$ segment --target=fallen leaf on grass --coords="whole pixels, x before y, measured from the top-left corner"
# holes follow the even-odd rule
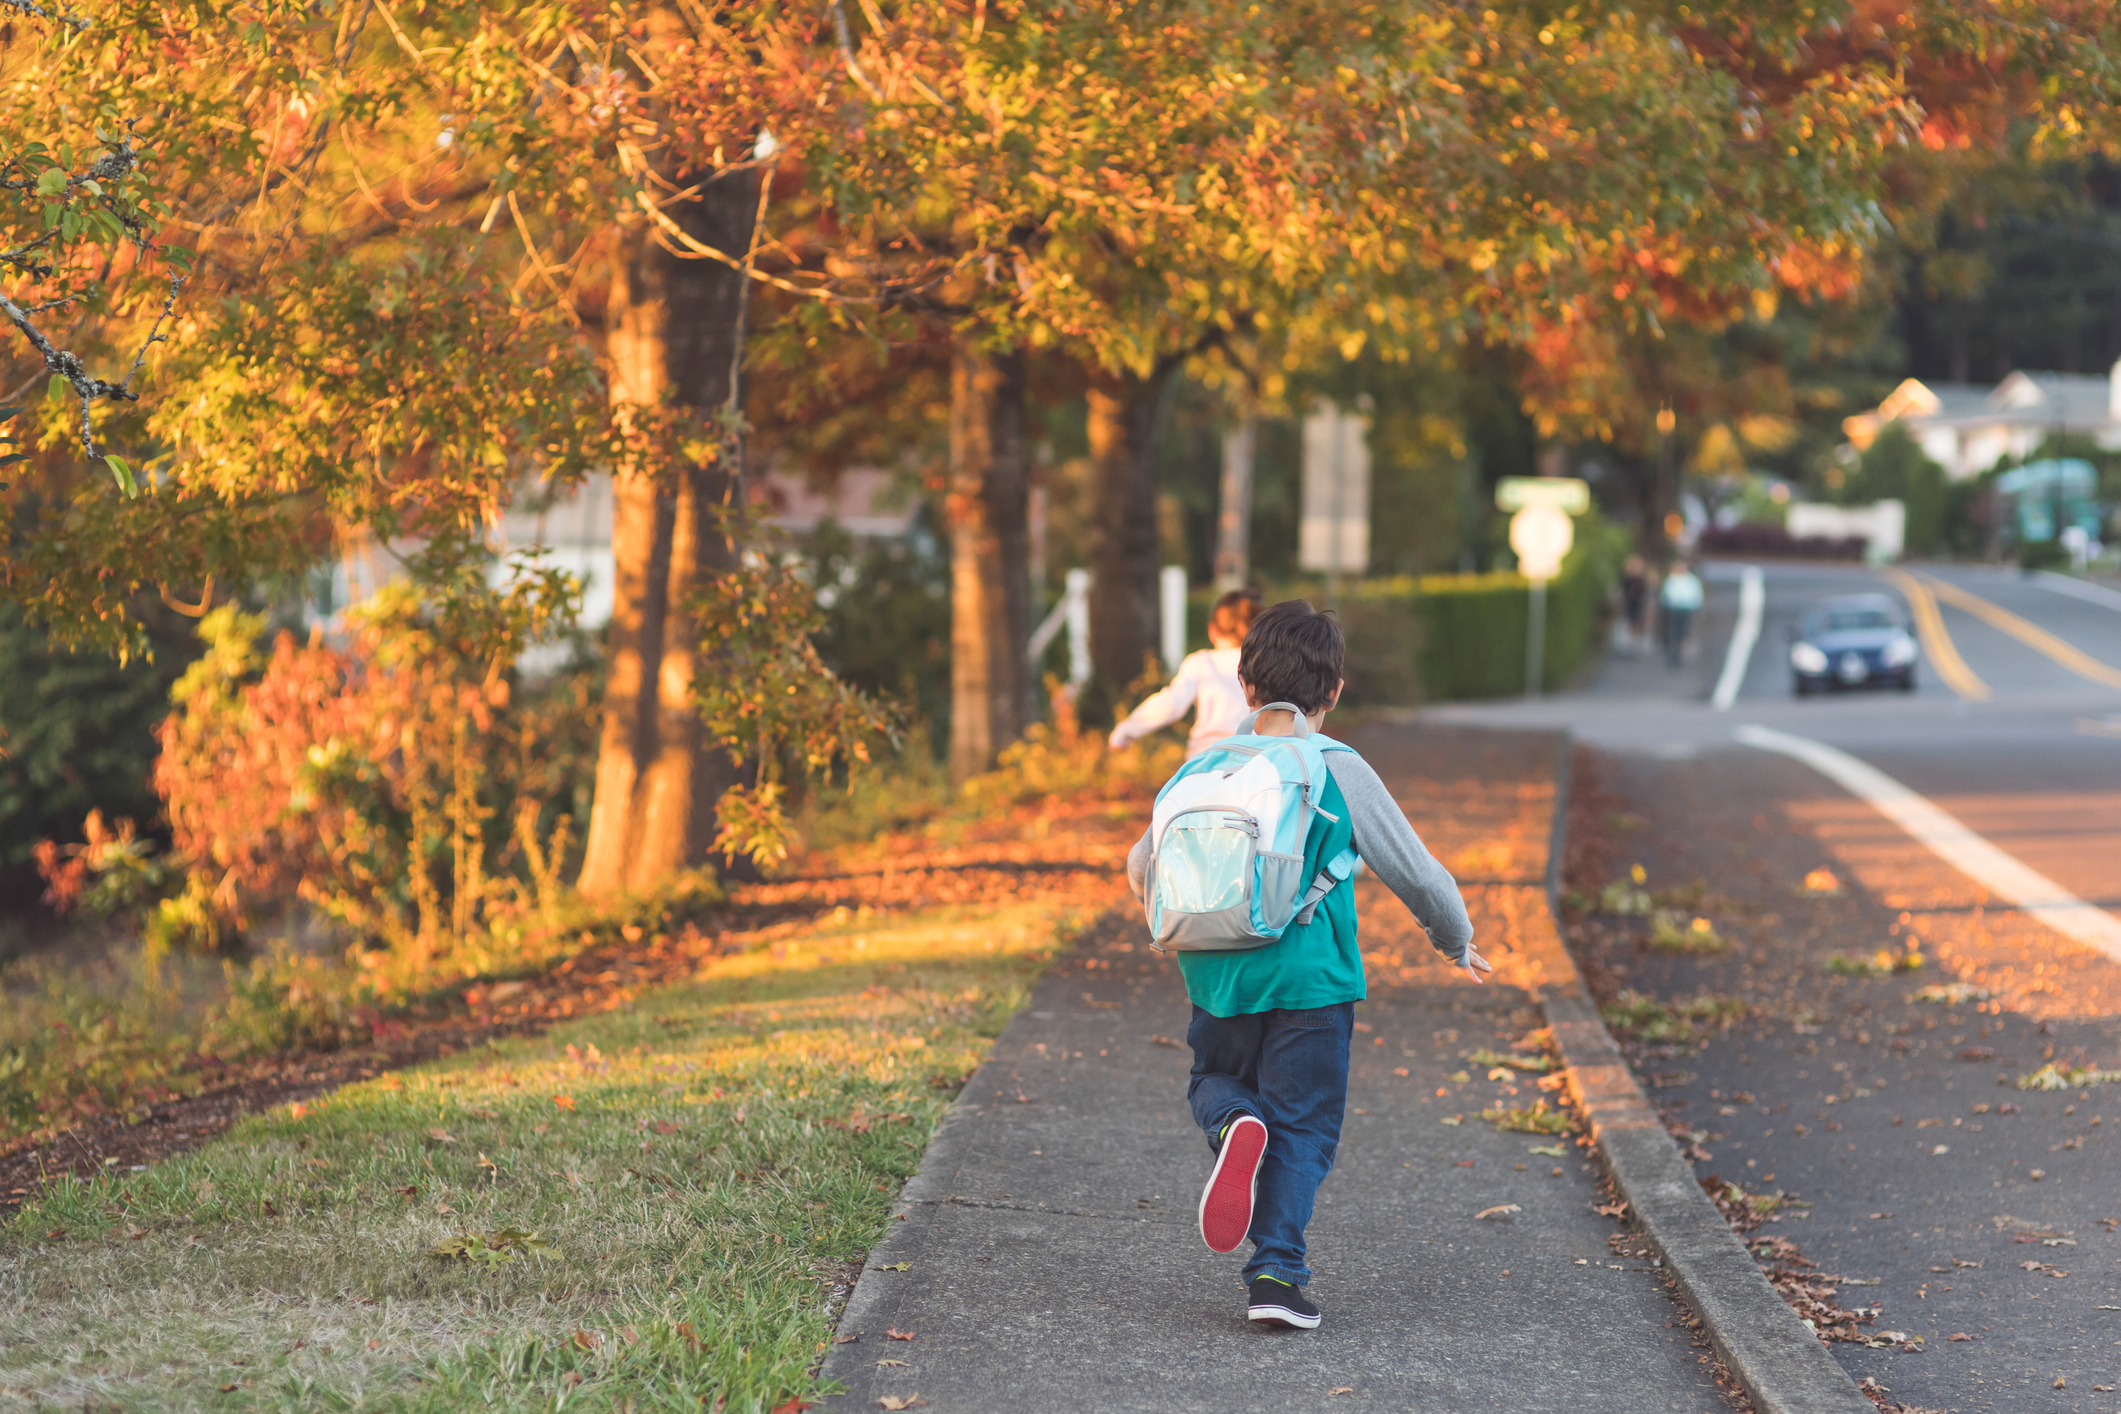
[[[917,1393],[902,1397],[886,1395],[879,1397],[878,1402],[884,1409],[896,1411],[925,1406],[926,1402]]]
[[[223,1393],[233,1392],[240,1387],[236,1384],[233,1383],[218,1387],[218,1392]]]
[[[586,1352],[595,1350],[601,1339],[597,1334],[576,1327],[571,1334],[572,1343],[578,1348]]]
[[[792,1396],[788,1399],[772,1408],[770,1414],[799,1414],[814,1407],[810,1403]]]
[[[1505,1204],[1488,1208],[1476,1214],[1476,1220],[1482,1220],[1505,1217],[1522,1211],[1521,1205]]]
[[[648,1126],[652,1131],[658,1134],[666,1135],[679,1131],[680,1125],[666,1121],[657,1121]]]
[[[444,1240],[431,1248],[429,1255],[439,1259],[476,1261],[491,1266],[513,1261],[518,1254],[541,1253],[553,1247],[552,1243],[534,1231],[511,1227],[488,1233],[464,1233]]]
[[[916,1338],[914,1332],[900,1332],[894,1327],[887,1327],[887,1338],[892,1340],[911,1341]]]
[[[55,1228],[48,1231],[46,1234],[46,1240],[60,1240],[67,1236],[67,1230],[63,1228]]]
[[[440,1143],[451,1144],[457,1142],[457,1138],[440,1127],[433,1127],[428,1130],[429,1136]]]
[[[574,1100],[569,1096],[559,1095],[552,1098],[557,1109],[569,1112],[573,1112],[575,1108]]]

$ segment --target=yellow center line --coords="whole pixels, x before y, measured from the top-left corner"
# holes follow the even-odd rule
[[[1927,586],[1910,574],[1895,567],[1880,571],[1899,587],[1909,602],[1925,652],[1932,666],[1947,685],[1962,699],[1984,701],[1990,698],[1990,689],[1964,662],[1946,629],[1935,598]]]
[[[1929,581],[1938,596],[2007,633],[2066,668],[2091,681],[2110,687],[2121,688],[2121,671],[2101,662],[2037,625],[1959,587],[1931,576]]]

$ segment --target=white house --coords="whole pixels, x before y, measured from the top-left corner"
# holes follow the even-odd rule
[[[595,631],[610,621],[613,604],[613,558],[611,543],[615,505],[611,475],[598,472],[546,504],[535,481],[523,486],[488,534],[491,545],[502,558],[490,571],[496,585],[508,577],[507,557],[515,552],[543,547],[545,564],[575,573],[585,588],[579,626]],[[861,539],[901,538],[911,533],[919,511],[919,498],[904,490],[899,479],[883,469],[855,466],[821,489],[800,477],[769,470],[747,482],[746,497],[753,523],[792,535],[806,535],[830,518]],[[399,559],[417,548],[415,541],[385,546],[359,536],[348,540],[328,570],[319,565],[308,594],[304,617],[336,633],[344,611],[404,572]]]
[[[1923,450],[1953,480],[1967,480],[1991,468],[2002,456],[2027,456],[2052,434],[2067,433],[2092,436],[2102,447],[2121,447],[2121,365],[2108,376],[2014,372],[1991,389],[1969,384],[1904,380],[1876,409],[1844,419],[1843,430],[1857,450],[1868,448],[1888,423],[1899,422]]]

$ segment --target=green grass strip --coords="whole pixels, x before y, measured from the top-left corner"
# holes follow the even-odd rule
[[[821,1392],[810,1374],[828,1341],[827,1290],[872,1248],[957,1085],[976,1065],[1065,936],[1048,907],[1028,903],[849,924],[709,964],[692,983],[647,994],[631,1007],[347,1088],[310,1106],[254,1117],[202,1149],[143,1171],[57,1186],[0,1230],[0,1402],[167,1411],[258,1409],[760,1411]]]

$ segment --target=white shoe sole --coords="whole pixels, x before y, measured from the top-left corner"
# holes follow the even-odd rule
[[[1248,1318],[1256,1322],[1281,1324],[1302,1329],[1314,1329],[1321,1323],[1322,1315],[1304,1315],[1277,1304],[1257,1304],[1249,1307]]]

